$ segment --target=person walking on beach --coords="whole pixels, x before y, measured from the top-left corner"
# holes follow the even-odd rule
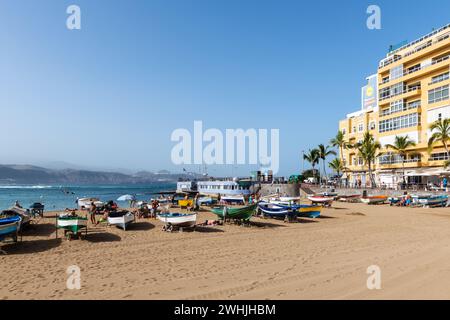
[[[95,215],[97,208],[95,204],[93,203],[95,202],[91,202],[90,206],[89,211],[90,220],[92,224],[96,224],[96,220]]]

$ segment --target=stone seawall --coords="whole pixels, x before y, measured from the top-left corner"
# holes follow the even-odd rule
[[[296,183],[282,184],[277,184],[273,183],[275,184],[261,184],[261,188],[259,193],[263,196],[271,195],[275,194],[279,194],[282,196],[296,197],[300,195],[300,184]]]

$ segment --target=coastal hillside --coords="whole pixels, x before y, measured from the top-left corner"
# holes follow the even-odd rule
[[[143,171],[131,175],[117,172],[91,171],[87,170],[65,169],[57,170],[28,165],[0,165],[0,184],[12,185],[15,184],[103,184],[143,184],[157,182],[172,182],[176,181],[180,178],[193,178],[185,174],[181,174],[171,173],[167,171],[162,171],[155,173]]]

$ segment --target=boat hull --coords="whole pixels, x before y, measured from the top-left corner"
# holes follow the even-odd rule
[[[225,218],[232,219],[241,220],[245,220],[245,221],[249,220],[255,211],[257,204],[253,204],[245,207],[237,208],[229,208],[227,207],[225,214]],[[211,212],[217,215],[220,219],[224,219],[224,208],[226,207],[216,207],[211,209]]]
[[[195,226],[197,217],[197,214],[181,214],[171,213],[169,214],[161,214],[157,215],[158,219],[163,222],[167,225],[171,225],[179,227],[191,227]]]
[[[267,203],[263,202],[258,204],[258,209],[265,215],[271,217],[285,218],[287,216],[297,216],[297,211],[288,206],[284,206],[272,203]]]
[[[15,217],[10,217],[2,219],[0,219],[0,240],[1,240],[7,236],[11,235],[13,236],[15,240],[17,240],[17,236],[19,232],[22,220],[20,216],[13,216]]]
[[[129,225],[135,221],[135,217],[133,213],[129,212],[127,212],[127,213],[121,216],[115,217],[108,217],[108,223],[109,225],[113,225],[120,228],[124,230],[126,230]]]
[[[361,200],[362,203],[371,204],[381,204],[385,202],[388,198],[387,196],[375,196],[373,197],[362,197]]]
[[[87,218],[79,217],[72,217],[66,218],[68,217],[61,218],[63,217],[58,217],[57,220],[57,228],[60,228],[65,230],[70,231],[75,234],[79,233],[81,229],[87,228]]]
[[[316,218],[320,216],[322,208],[321,206],[313,205],[301,205],[299,209],[298,208],[299,216],[312,218]]]
[[[316,203],[326,205],[332,205],[330,204],[334,201],[334,197],[324,196],[309,196],[308,198],[312,203]]]

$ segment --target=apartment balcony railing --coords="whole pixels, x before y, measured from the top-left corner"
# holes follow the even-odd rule
[[[379,69],[387,66],[393,63],[411,55],[449,38],[450,36],[450,32],[446,33],[439,37],[434,40],[431,40],[418,47],[414,48],[413,50],[409,51],[402,56],[398,55],[395,55],[395,53],[406,48],[414,45],[446,29],[450,28],[450,24],[449,24],[417,40],[410,43],[409,44],[398,49],[393,53],[394,55],[390,57],[386,58],[381,61],[379,65]]]
[[[433,62],[429,65],[423,66],[419,66],[409,69],[404,69],[403,73],[403,77],[404,76],[417,72],[421,70],[424,70],[442,62],[446,61],[450,59],[450,55],[448,55],[432,61]],[[394,79],[384,79],[382,82],[382,84],[388,83],[391,81],[396,80]],[[397,78],[398,79],[402,77]]]
[[[380,112],[380,117],[382,117],[410,110],[417,109],[421,107],[421,102],[419,101],[416,103],[412,103],[405,106],[401,109],[397,110],[391,110],[387,109],[383,111]]]
[[[421,86],[420,85],[417,85],[409,87],[404,87],[402,91],[400,92],[394,93],[396,94],[385,96],[379,97],[379,100],[380,102],[391,98],[394,97],[402,95],[406,93],[413,92],[411,91],[421,90]]]
[[[379,159],[378,163],[380,164],[378,165],[390,165],[394,164],[411,163],[418,163],[422,161],[420,160],[422,159],[418,158],[407,159],[403,161],[403,159],[395,158],[391,158],[393,159]]]

